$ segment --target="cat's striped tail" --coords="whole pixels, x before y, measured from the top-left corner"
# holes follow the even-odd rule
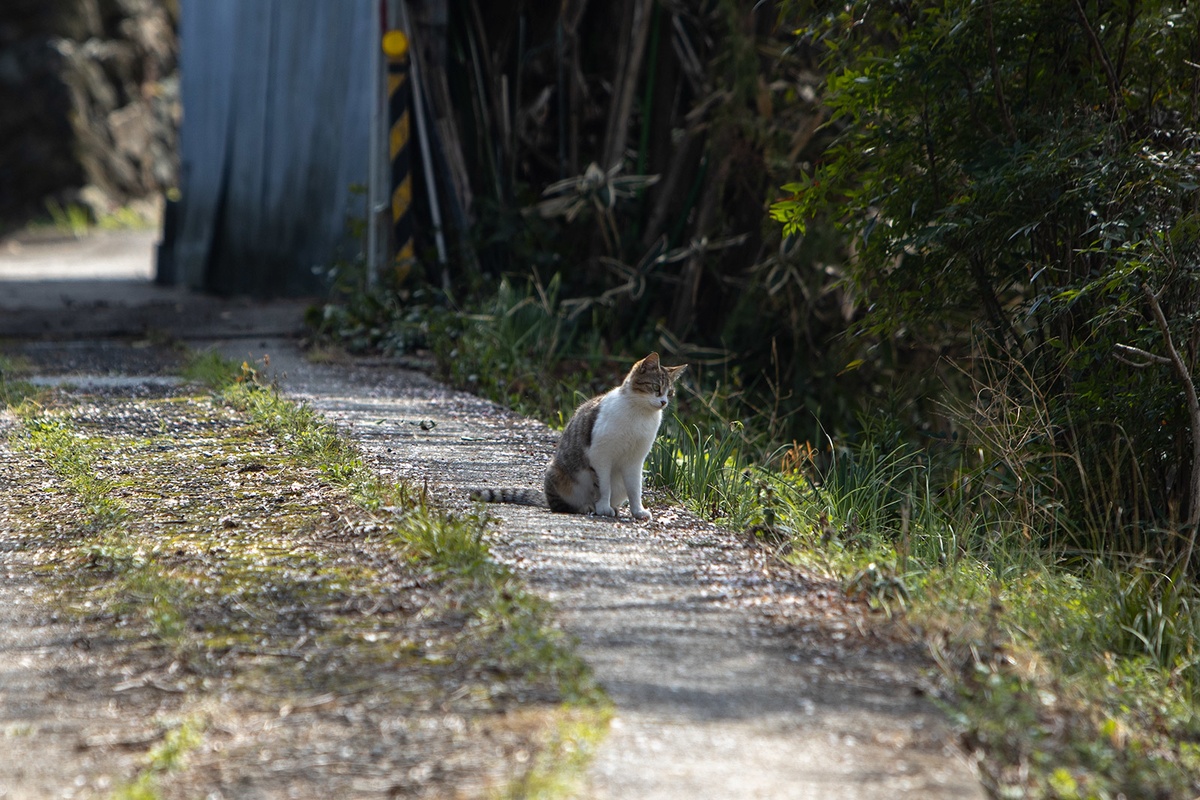
[[[468,490],[469,498],[473,500],[491,503],[503,503],[547,507],[547,502],[544,493],[535,489],[506,487],[504,488],[473,488]]]

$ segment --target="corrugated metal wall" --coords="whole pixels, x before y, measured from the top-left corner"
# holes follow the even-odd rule
[[[366,184],[369,127],[370,69],[369,46],[375,46],[371,0],[182,0],[180,27],[181,90],[184,116],[181,133],[181,195],[173,237],[166,236],[170,273],[159,280],[226,294],[295,295],[320,290],[322,283],[312,270],[357,252],[361,244],[350,240],[346,227],[347,215],[366,216],[361,196],[350,195],[350,184]]]

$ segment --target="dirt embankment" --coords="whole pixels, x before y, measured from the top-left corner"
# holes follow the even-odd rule
[[[0,221],[19,221],[29,214],[45,215],[44,199],[87,207],[96,218],[130,203],[145,216],[155,215],[160,194],[176,183],[178,171],[176,139],[181,113],[176,65],[176,3],[159,0],[7,0],[0,15],[0,183],[7,188],[0,196]]]

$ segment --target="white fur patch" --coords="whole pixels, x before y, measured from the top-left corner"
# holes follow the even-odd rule
[[[600,497],[596,505],[596,513],[609,515],[627,499],[635,516],[644,518],[641,503],[642,468],[661,423],[664,395],[657,397],[630,391],[623,386],[609,392],[602,398],[592,432],[592,438],[588,453],[588,460],[596,472],[600,486]]]

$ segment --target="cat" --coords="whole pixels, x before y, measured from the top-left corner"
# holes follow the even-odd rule
[[[622,504],[628,500],[632,517],[643,522],[653,517],[642,505],[642,469],[661,423],[662,413],[675,393],[674,383],[687,366],[663,367],[657,353],[653,352],[633,365],[621,385],[580,405],[563,431],[545,475],[543,492],[526,489],[474,489],[469,492],[473,500],[543,506],[555,512],[587,514],[615,517]]]

